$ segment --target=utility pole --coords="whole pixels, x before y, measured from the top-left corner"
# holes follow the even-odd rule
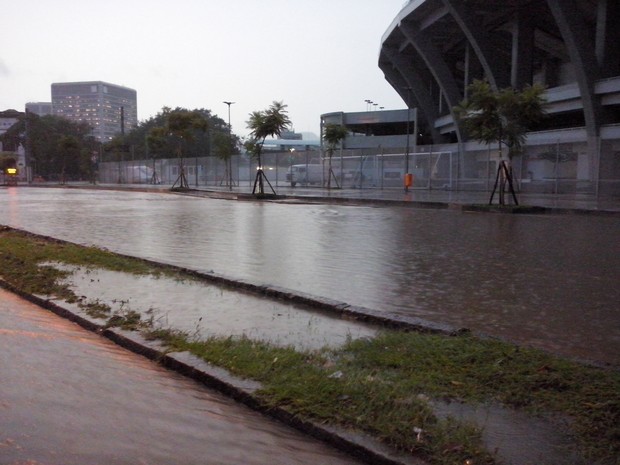
[[[229,190],[232,190],[233,179],[232,178],[232,140],[231,117],[231,105],[235,103],[231,101],[222,102],[228,106],[228,120],[229,142],[229,146],[230,152],[227,161],[228,180]]]
[[[411,106],[410,101],[411,87],[406,87],[405,90],[407,90],[407,113],[406,142],[405,165],[405,176],[404,189],[405,193],[408,193],[412,178],[409,172],[409,160],[410,138],[410,114]]]

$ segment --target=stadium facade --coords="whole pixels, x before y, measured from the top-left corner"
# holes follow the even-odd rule
[[[418,151],[432,150],[452,153],[450,168],[456,179],[449,182],[449,187],[477,189],[489,184],[499,157],[497,150],[468,139],[455,117],[453,108],[467,97],[467,87],[476,79],[486,79],[495,90],[510,87],[517,89],[536,83],[545,85],[548,117],[528,134],[526,151],[512,161],[521,189],[525,191],[553,193],[579,193],[599,195],[620,195],[620,46],[620,28],[615,24],[620,16],[620,2],[608,0],[411,0],[402,8],[382,38],[378,64],[388,81],[409,108],[415,108],[423,144],[418,146]],[[442,176],[437,172],[427,172],[429,188],[434,176]]]

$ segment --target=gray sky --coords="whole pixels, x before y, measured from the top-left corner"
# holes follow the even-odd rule
[[[286,103],[295,131],[319,133],[319,114],[335,111],[365,111],[367,98],[388,109],[403,108],[404,104],[384,78],[377,65],[381,38],[404,4],[405,0],[110,0],[104,2],[89,0],[0,0],[2,23],[0,30],[0,111],[12,108],[23,111],[25,103],[31,101],[50,101],[50,85],[54,82],[101,80],[137,89],[139,120],[156,115],[163,106],[209,109],[227,121],[228,113],[224,100],[237,102],[231,107],[231,121],[235,134],[247,135],[246,122],[251,111],[266,109],[274,99]]]

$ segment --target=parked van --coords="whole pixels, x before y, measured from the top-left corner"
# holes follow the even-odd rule
[[[286,175],[286,181],[290,183],[293,188],[298,183],[306,185],[311,184],[323,184],[323,166],[320,164],[300,164],[298,165],[293,165],[288,168]]]
[[[152,183],[159,184],[160,182],[159,178],[153,176],[153,168],[145,165],[128,165],[123,167],[121,176],[122,181],[127,183],[138,184],[143,184]]]

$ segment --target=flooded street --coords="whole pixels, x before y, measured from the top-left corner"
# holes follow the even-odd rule
[[[145,464],[224,465],[235,464],[312,465],[316,464],[353,465],[357,462],[332,449],[205,388],[70,322],[0,289],[0,340],[3,346],[0,361],[0,464],[125,465]]]
[[[94,245],[123,253],[251,281],[279,286],[395,314],[405,314],[462,327],[551,350],[561,354],[620,365],[620,288],[617,283],[620,272],[620,221],[616,218],[568,215],[532,216],[516,215],[470,214],[447,210],[425,210],[397,207],[286,204],[191,198],[167,194],[66,189],[12,188],[0,189],[0,223],[86,245]]]

